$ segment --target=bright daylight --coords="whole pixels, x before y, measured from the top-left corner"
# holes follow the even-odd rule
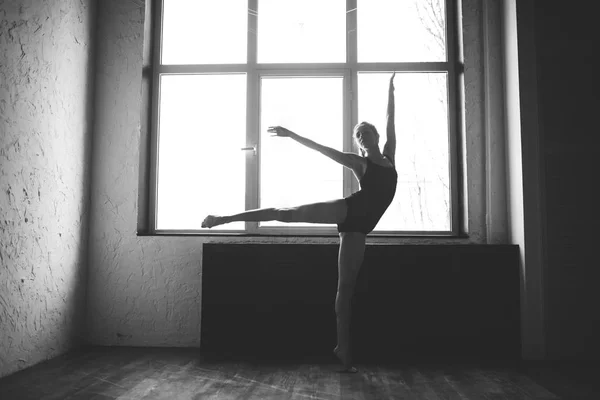
[[[171,0],[164,3],[162,61],[163,65],[220,66],[246,64],[248,35],[257,35],[257,64],[265,72],[258,76],[258,105],[248,103],[248,70],[173,75],[163,74],[160,80],[157,209],[156,230],[201,230],[202,219],[208,214],[227,215],[244,211],[249,203],[257,207],[286,207],[341,198],[352,194],[344,191],[343,167],[318,153],[285,138],[274,137],[266,131],[269,126],[280,125],[322,144],[339,150],[357,152],[356,148],[344,148],[344,136],[351,136],[353,123],[364,121],[374,124],[381,136],[380,147],[385,143],[387,87],[391,71],[360,71],[360,63],[395,62],[446,62],[444,1],[390,0],[358,0],[356,9],[347,11],[345,0],[258,0],[258,10],[248,10],[247,0]],[[393,201],[375,228],[375,232],[430,231],[444,232],[451,230],[448,106],[448,75],[444,71],[432,73],[398,72],[395,79],[396,168],[398,173],[397,190]],[[348,70],[346,12],[357,12],[357,71]],[[344,109],[344,88],[356,79],[358,114],[353,116],[351,107]],[[268,69],[271,63],[311,63],[311,71],[295,70],[293,74]],[[287,224],[274,221],[260,223],[260,227],[287,229],[283,226],[323,228],[327,225],[297,223]],[[245,222],[234,222],[217,227],[221,231],[245,231]],[[318,63],[340,63],[339,72],[318,71]],[[247,117],[257,122],[259,132],[248,131]],[[248,13],[256,20],[257,31],[248,28]],[[256,141],[258,153],[240,150]],[[257,162],[258,168],[249,169],[252,162]]]

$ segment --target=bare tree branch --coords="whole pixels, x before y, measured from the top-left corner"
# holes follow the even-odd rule
[[[416,0],[415,5],[417,12],[425,30],[428,32],[439,50],[443,53],[445,50],[445,25],[444,10],[442,4],[442,0]]]

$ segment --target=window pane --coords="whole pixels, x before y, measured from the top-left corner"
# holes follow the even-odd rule
[[[162,55],[162,64],[216,64],[245,63],[247,59],[247,0],[164,0]]]
[[[378,224],[375,230],[430,231],[450,231],[449,135],[447,97],[447,73],[403,73],[395,76],[395,121],[397,141],[396,160],[396,167],[398,174],[398,183],[396,195],[391,205]],[[387,104],[387,91],[390,73],[360,73],[358,77],[359,103],[359,120],[373,122],[378,129],[382,138],[380,145],[382,149],[385,143],[385,111]]]
[[[259,63],[291,63],[346,62],[346,0],[259,0],[258,7],[258,50],[257,59]]]
[[[357,57],[359,62],[413,62],[446,61],[445,40],[445,0],[357,0],[357,23],[358,33],[357,37],[358,51]]]
[[[162,75],[160,81],[160,91],[157,214],[157,229],[200,229],[202,221],[207,214],[225,215],[245,211],[245,153],[239,149],[245,146],[246,122],[246,74],[226,75]],[[220,229],[244,229],[244,222],[223,225]]]
[[[315,151],[307,148],[288,138],[273,137],[267,131],[268,126],[280,125],[322,144],[339,150],[343,149],[343,77],[271,77],[261,79],[261,106],[260,203],[261,207],[288,207],[311,203],[331,200],[343,197],[343,167]],[[261,226],[274,226],[291,225],[275,221],[262,223]],[[316,224],[298,224],[291,224],[297,226],[316,226]]]

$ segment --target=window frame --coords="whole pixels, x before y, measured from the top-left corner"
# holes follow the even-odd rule
[[[194,230],[156,229],[158,184],[157,177],[158,165],[160,76],[164,74],[178,74],[243,73],[247,75],[246,124],[246,147],[256,146],[256,155],[247,152],[246,163],[246,210],[258,208],[260,193],[260,84],[262,76],[341,76],[344,80],[343,128],[345,133],[358,123],[358,101],[355,95],[358,91],[358,74],[365,72],[445,72],[447,76],[448,104],[448,131],[450,206],[450,231],[373,231],[369,236],[388,237],[456,237],[461,236],[461,220],[465,207],[460,201],[463,183],[459,175],[461,152],[459,141],[463,118],[461,104],[462,92],[459,86],[459,79],[464,67],[459,54],[458,29],[459,25],[458,0],[445,0],[446,61],[432,62],[400,62],[358,63],[357,58],[357,0],[346,0],[346,63],[257,63],[257,28],[258,0],[248,0],[247,64],[211,64],[191,65],[161,64],[163,0],[153,0],[152,40],[152,50],[150,72],[150,128],[147,191],[147,230],[153,235],[244,236],[337,236],[336,226],[326,227],[259,227],[257,222],[246,222],[244,230]],[[343,196],[347,196],[360,188],[350,169],[343,168]],[[350,135],[344,134],[342,151],[358,152]]]

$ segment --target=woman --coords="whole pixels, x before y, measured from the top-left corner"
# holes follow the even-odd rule
[[[379,134],[373,125],[365,122],[359,123],[354,129],[354,139],[362,155],[345,153],[319,144],[279,126],[269,127],[267,131],[277,136],[291,138],[299,143],[319,152],[353,171],[360,184],[361,189],[346,198],[325,202],[303,205],[291,208],[269,208],[252,210],[229,216],[207,216],[203,222],[201,227],[211,227],[235,221],[269,221],[321,223],[337,224],[340,238],[338,261],[338,283],[335,307],[337,319],[337,345],[333,351],[348,372],[358,372],[351,364],[350,343],[350,307],[357,275],[363,261],[367,234],[371,232],[393,199],[396,190],[397,178],[395,167],[395,155],[396,143],[394,119],[394,72],[389,83],[387,114],[387,140],[381,153],[379,147]]]

